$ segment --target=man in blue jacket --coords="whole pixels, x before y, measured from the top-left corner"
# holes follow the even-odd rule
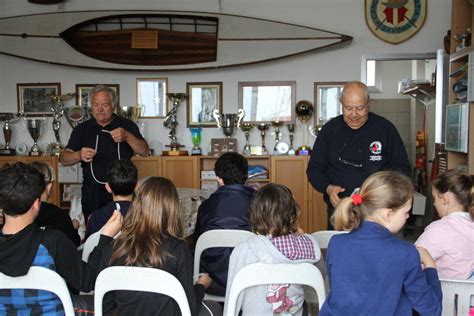
[[[234,229],[250,231],[249,214],[249,208],[251,200],[255,194],[255,190],[244,185],[248,177],[248,162],[242,155],[232,152],[228,152],[219,157],[215,164],[215,172],[219,188],[206,200],[199,207],[194,235],[194,241],[196,242],[201,234],[209,230],[222,229]],[[225,296],[225,292],[227,281],[228,266],[232,248],[212,248],[202,252],[200,264],[200,272],[208,272],[213,281],[207,292],[214,295]]]
[[[345,84],[340,100],[342,107],[342,114],[329,121],[321,130],[314,144],[311,157],[307,169],[307,175],[310,182],[315,189],[324,194],[324,199],[328,206],[328,225],[331,230],[330,218],[342,198],[348,196],[363,183],[365,179],[373,173],[383,170],[396,170],[408,176],[411,176],[411,167],[409,163],[405,147],[398,132],[393,124],[385,118],[369,112],[369,103],[370,99],[367,86],[361,82],[354,81]]]

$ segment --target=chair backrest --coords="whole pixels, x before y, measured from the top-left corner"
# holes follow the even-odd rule
[[[82,252],[82,261],[83,261],[87,262],[90,255],[94,248],[98,245],[100,238],[100,236],[101,232],[99,231],[90,235],[85,242],[84,245]]]
[[[94,298],[95,316],[103,316],[103,308],[102,304],[104,295],[108,292],[117,290],[140,291],[159,293],[173,298],[177,303],[181,311],[181,315],[191,315],[190,309],[186,294],[180,282],[171,274],[163,270],[152,268],[124,266],[115,266],[104,269],[100,272],[96,280]]]
[[[199,274],[200,259],[202,254],[205,249],[219,247],[235,247],[242,242],[256,235],[251,232],[243,230],[223,229],[219,229],[217,230],[211,230],[204,233],[197,240],[195,248],[194,261],[193,275],[195,276]],[[225,298],[220,296],[210,295],[206,295],[205,299],[210,299],[216,301],[224,302]]]
[[[471,301],[471,295],[474,295],[474,281],[460,280],[440,279],[443,294],[442,311],[442,316],[463,315],[468,315]]]
[[[322,249],[327,249],[330,239],[335,235],[346,233],[349,233],[346,231],[340,231],[328,230],[325,230],[321,231],[315,232],[311,234],[312,236],[317,242],[321,250]]]
[[[246,288],[259,285],[274,284],[298,284],[308,286],[312,288],[316,291],[320,309],[326,297],[323,278],[319,270],[315,266],[308,263],[288,264],[272,264],[256,263],[244,267],[237,273],[234,279],[229,293],[227,293],[225,304],[226,315],[238,315],[239,310],[236,310],[236,306],[239,295]]]
[[[0,273],[0,289],[31,289],[48,291],[57,295],[61,302],[66,316],[74,315],[72,300],[65,281],[59,274],[52,270],[43,267],[35,266],[31,266],[26,276],[10,277]]]

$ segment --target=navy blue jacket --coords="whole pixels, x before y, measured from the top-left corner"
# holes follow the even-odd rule
[[[342,114],[331,120],[323,127],[314,144],[312,153],[307,170],[308,179],[314,188],[325,195],[325,201],[329,201],[326,194],[327,186],[331,184],[340,186],[347,189],[340,194],[341,198],[349,196],[355,188],[360,187],[367,177],[378,171],[385,170],[394,170],[399,171],[408,176],[412,174],[405,147],[394,125],[385,118],[369,112],[369,116],[365,125],[355,131],[344,122]]]
[[[209,230],[222,229],[235,229],[251,231],[249,216],[249,208],[251,200],[255,194],[255,190],[249,187],[239,184],[223,185],[207,199],[199,207],[194,237],[195,243],[200,235]],[[227,275],[230,255],[233,248],[213,248],[203,252],[201,259],[200,271],[209,273],[213,281],[207,292],[216,295],[224,296],[227,283]]]
[[[413,308],[421,315],[437,316],[441,313],[442,292],[436,269],[428,268],[422,271],[419,254],[414,245],[406,241],[402,241],[389,232],[385,227],[374,222],[363,221],[360,227],[348,234],[335,235],[330,241],[327,252],[327,267],[330,289],[329,295],[323,305],[319,315],[412,315]]]
[[[104,226],[113,214],[113,213],[116,208],[116,203],[120,204],[120,212],[124,218],[131,204],[131,201],[113,201],[100,208],[94,211],[90,216],[87,223],[87,227],[86,231],[85,238],[86,239],[91,235],[96,232],[100,231],[103,226]]]

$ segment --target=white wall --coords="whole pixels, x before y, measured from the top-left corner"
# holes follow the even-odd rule
[[[423,27],[414,37],[399,45],[391,45],[376,38],[367,28],[364,15],[364,2],[351,0],[259,0],[257,5],[256,1],[240,0],[222,0],[221,12],[276,20],[324,29],[352,36],[354,41],[346,47],[331,51],[318,53],[309,53],[302,56],[254,65],[217,70],[172,72],[102,71],[51,65],[0,55],[0,111],[16,111],[16,83],[27,82],[62,82],[62,93],[73,92],[77,83],[120,83],[121,104],[135,104],[135,78],[140,77],[169,77],[169,92],[185,92],[186,82],[199,81],[223,81],[224,112],[237,112],[237,82],[242,81],[279,80],[297,80],[297,100],[303,99],[314,100],[313,85],[315,81],[336,81],[359,80],[361,56],[379,54],[408,54],[434,52],[442,45],[442,39],[450,25],[451,7],[450,1],[442,0],[430,0],[427,19]],[[45,12],[104,9],[152,9],[220,12],[218,0],[163,0],[159,1],[145,0],[71,0],[59,5],[35,5],[22,0],[2,0],[0,4],[0,17]],[[170,142],[167,138],[168,130],[162,127],[162,119],[145,119],[145,136],[154,148],[158,141],[165,144]],[[180,125],[177,134],[179,140],[190,148],[191,144],[189,132],[185,130],[186,118],[185,103],[178,110]],[[19,123],[14,128],[13,145],[20,141],[31,145],[32,141]],[[222,132],[212,128],[203,131],[202,147],[207,148],[212,137],[223,137]],[[49,143],[55,139],[48,123],[48,132],[40,139],[40,143]],[[61,133],[63,142],[67,141],[71,129],[65,121]],[[261,143],[258,133],[254,130],[251,136],[251,143],[256,144]],[[239,147],[243,147],[244,141],[243,133],[238,131]],[[268,134],[267,147],[274,146]],[[298,134],[294,142],[299,145],[300,139]],[[288,136],[285,132],[283,139],[288,141]]]

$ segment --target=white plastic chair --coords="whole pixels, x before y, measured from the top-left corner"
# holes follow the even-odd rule
[[[474,295],[474,281],[460,280],[440,279],[443,294],[442,309],[442,316],[450,316],[455,315],[464,316],[468,315],[471,302],[471,295]]]
[[[33,289],[51,292],[57,295],[61,302],[66,316],[73,316],[74,312],[72,300],[65,281],[59,274],[52,270],[43,267],[35,266],[31,266],[26,276],[10,277],[0,273],[0,289]]]
[[[326,297],[323,278],[319,270],[315,266],[308,263],[290,264],[270,264],[256,263],[247,266],[240,270],[236,275],[234,279],[229,293],[227,293],[225,305],[226,316],[238,315],[239,310],[235,310],[239,294],[245,289],[253,286],[271,284],[298,284],[307,286],[312,288],[316,291],[320,309]]]
[[[243,230],[219,229],[217,230],[211,230],[204,233],[199,237],[196,243],[195,249],[194,260],[194,266],[193,273],[195,277],[199,274],[200,260],[202,253],[205,249],[219,247],[235,247],[242,242],[256,235],[251,232]],[[209,300],[221,302],[225,302],[225,297],[215,295],[205,294],[204,299]]]
[[[346,233],[349,233],[346,231],[340,231],[328,230],[324,230],[322,231],[318,231],[311,234],[312,236],[317,242],[321,250],[322,249],[327,249],[329,243],[331,238],[335,235]]]
[[[85,242],[84,245],[82,252],[82,261],[87,262],[90,255],[94,248],[98,245],[100,238],[100,236],[101,232],[99,231],[90,235]]]
[[[181,311],[181,315],[191,315],[190,309],[186,294],[180,282],[171,274],[163,270],[152,268],[124,266],[114,266],[105,269],[99,273],[96,281],[94,298],[95,316],[103,316],[103,297],[107,292],[119,290],[140,291],[159,293],[173,298],[177,303]]]

